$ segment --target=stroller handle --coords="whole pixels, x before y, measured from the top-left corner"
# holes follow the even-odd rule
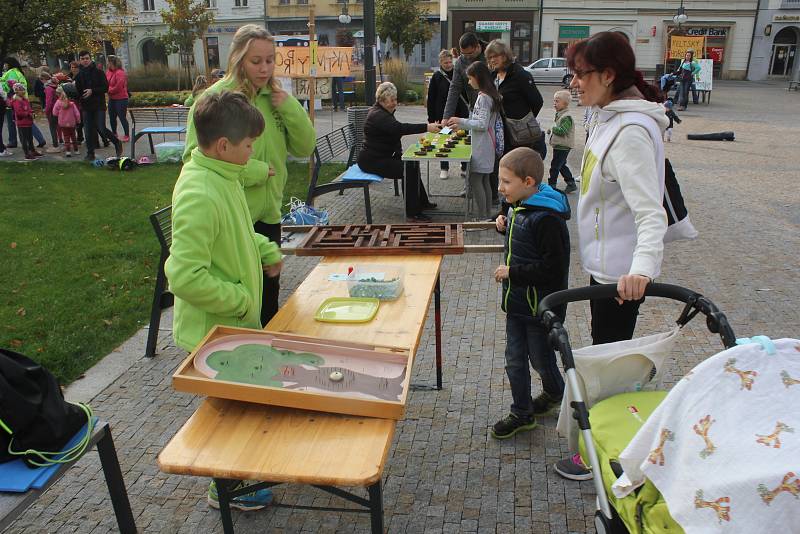
[[[692,290],[677,285],[654,283],[649,283],[645,290],[644,296],[662,297],[687,303],[677,322],[682,327],[700,311],[707,316],[707,326],[712,333],[719,334],[725,347],[729,348],[735,345],[735,336],[724,313],[720,312],[715,304],[702,295]],[[539,304],[539,313],[542,320],[549,330],[560,326],[563,321],[551,309],[570,302],[599,299],[609,299],[618,296],[617,284],[599,284],[597,285],[559,291],[546,296]]]

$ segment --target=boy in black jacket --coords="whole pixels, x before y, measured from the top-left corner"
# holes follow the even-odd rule
[[[567,288],[568,280],[570,245],[566,221],[570,216],[570,208],[565,194],[543,183],[544,167],[541,157],[531,148],[519,147],[506,154],[499,163],[499,190],[511,205],[506,215],[499,215],[496,220],[497,231],[506,234],[504,255],[505,263],[496,268],[495,280],[503,285],[501,309],[507,313],[506,369],[512,392],[512,404],[509,415],[497,422],[490,432],[495,439],[507,439],[521,431],[530,430],[536,427],[535,416],[545,414],[560,403],[564,389],[564,382],[556,363],[555,353],[547,341],[547,330],[536,317],[539,301],[548,294]],[[528,361],[542,380],[543,392],[534,400],[531,396],[531,380]],[[563,318],[566,310],[564,306],[553,311]]]

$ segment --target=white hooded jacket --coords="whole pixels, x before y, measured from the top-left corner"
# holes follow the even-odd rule
[[[662,205],[664,194],[664,152],[662,133],[669,122],[661,105],[641,99],[626,99],[615,101],[602,108],[592,110],[588,139],[582,161],[581,188],[578,210],[579,246],[583,268],[597,281],[603,283],[616,283],[621,275],[636,274],[654,278],[659,275],[663,254],[663,239],[667,226],[667,218]]]

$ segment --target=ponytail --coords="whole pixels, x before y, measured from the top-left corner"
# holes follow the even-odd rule
[[[648,101],[660,103],[664,101],[663,93],[655,86],[645,81],[642,72],[637,69],[634,74],[634,84],[644,97]]]

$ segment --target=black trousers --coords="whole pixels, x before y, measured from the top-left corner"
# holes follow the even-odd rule
[[[105,125],[105,109],[91,110],[84,110],[82,112],[82,116],[84,128],[84,132],[86,141],[87,155],[94,155],[95,151],[98,147],[97,135],[102,139],[104,143],[112,143],[117,141],[117,137]]]
[[[567,160],[570,150],[556,149],[554,148],[549,174],[549,178],[548,182],[551,187],[555,187],[557,184],[559,173],[563,176],[567,184],[575,184],[575,181],[571,171],[567,165]]]
[[[33,142],[33,131],[31,126],[24,127],[22,126],[17,126],[19,137],[23,151],[26,156],[33,153],[35,149]]]
[[[278,307],[280,284],[280,276],[272,277],[268,277],[264,272],[263,279],[262,301],[261,312],[261,321],[262,327],[266,325],[278,311]],[[281,241],[281,223],[270,224],[258,221],[254,225],[255,232],[265,236],[271,241],[280,245]]]
[[[644,302],[644,298],[638,301],[624,301],[621,305],[612,297],[611,299],[590,300],[591,320],[591,330],[592,340],[594,345],[632,339],[636,324],[640,305]],[[596,285],[600,283],[590,276],[590,285]]]

